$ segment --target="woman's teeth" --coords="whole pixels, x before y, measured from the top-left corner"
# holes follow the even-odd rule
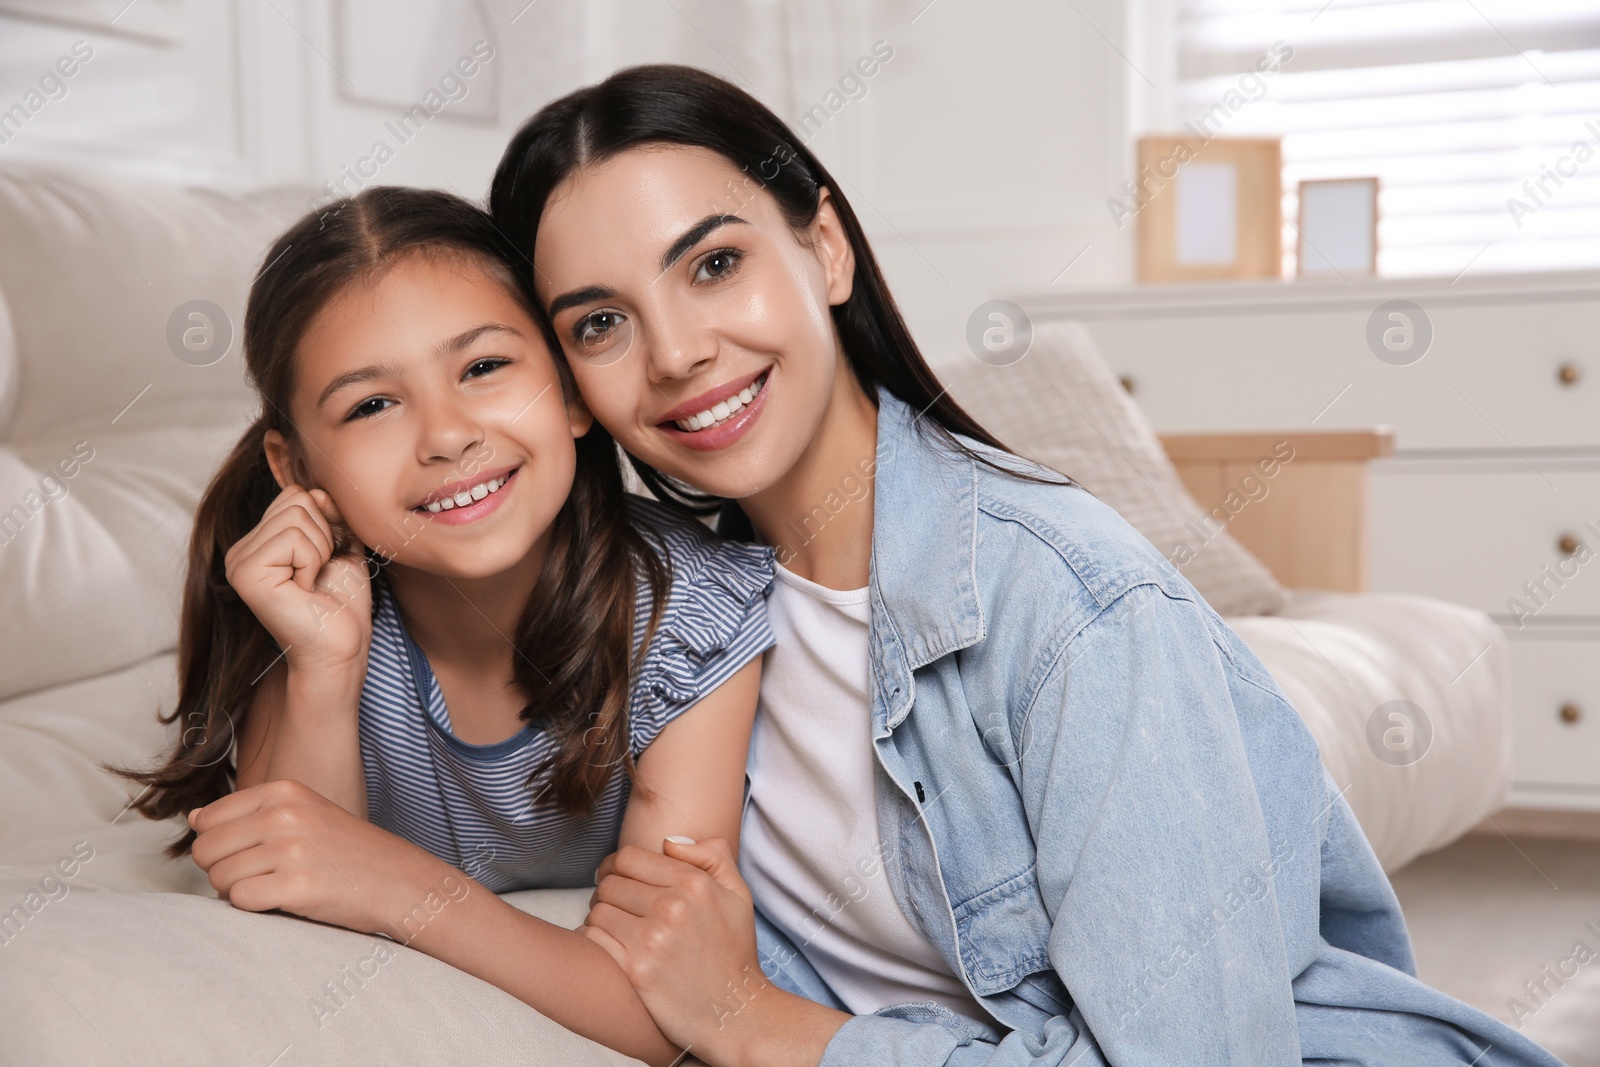
[[[510,479],[509,475],[487,481],[473,486],[469,489],[426,505],[425,509],[430,512],[437,513],[443,510],[450,510],[458,506],[466,506],[498,491]]]
[[[677,419],[674,425],[686,432],[696,432],[720,423],[732,417],[745,408],[763,388],[766,378],[764,374],[740,392],[704,411],[685,419]]]

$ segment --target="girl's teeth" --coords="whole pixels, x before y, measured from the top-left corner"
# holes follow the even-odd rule
[[[498,478],[473,486],[471,489],[426,505],[426,510],[432,513],[437,513],[443,510],[451,510],[455,507],[468,505],[498,491],[506,483],[506,478]]]
[[[751,402],[764,386],[765,375],[739,392],[718,403],[711,408],[685,419],[677,419],[676,426],[687,432],[694,432],[721,422],[735,415]]]

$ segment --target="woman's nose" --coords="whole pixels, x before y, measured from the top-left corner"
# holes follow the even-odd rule
[[[667,309],[657,314],[644,332],[651,377],[654,381],[688,377],[715,358],[719,346],[715,332],[705,323],[698,321],[696,317]]]

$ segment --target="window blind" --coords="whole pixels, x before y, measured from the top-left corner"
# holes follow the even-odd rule
[[[1209,114],[1204,132],[1222,136],[1283,137],[1285,271],[1294,273],[1299,180],[1373,176],[1379,177],[1379,274],[1393,276],[1600,267],[1600,2],[1589,0],[1177,0],[1177,67],[1169,117],[1176,129]],[[1248,74],[1286,48],[1293,51],[1268,77]],[[1232,91],[1244,97],[1243,106],[1216,108]]]

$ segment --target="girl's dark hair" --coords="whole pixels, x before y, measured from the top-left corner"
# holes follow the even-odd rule
[[[954,437],[959,434],[1005,452],[1011,452],[949,396],[918,349],[886,285],[862,227],[836,181],[779,117],[749,94],[715,75],[688,66],[661,64],[624,68],[598,84],[575,91],[541,109],[513,138],[499,164],[490,190],[489,209],[503,231],[529,251],[521,267],[531,272],[531,254],[542,214],[552,193],[580,168],[603,162],[639,145],[666,144],[699,147],[718,153],[742,171],[751,185],[770,192],[795,230],[809,226],[818,213],[821,189],[826,188],[854,252],[855,268],[851,298],[831,310],[847,358],[864,391],[875,404],[879,385],[923,414],[917,422],[953,448],[1011,475],[1015,467],[995,464]],[[634,456],[628,457],[652,493],[702,515],[721,509],[723,530],[735,536],[752,536],[742,512],[665,476]]]
[[[295,352],[315,316],[347,286],[372,282],[408,256],[459,258],[487,272],[529,310],[555,354],[560,349],[528,283],[522,256],[484,210],[448,193],[395,187],[373,187],[305,215],[266,254],[248,296],[242,347],[249,378],[261,400],[261,413],[229,455],[201,498],[191,541],[180,623],[178,704],[161,722],[179,722],[182,732],[165,764],[154,770],[106,769],[148,787],[134,806],[152,820],[186,813],[232,791],[236,776],[232,742],[249,708],[255,684],[281,655],[273,639],[225,578],[225,554],[259,522],[280,490],[265,457],[264,436],[273,428],[293,442],[298,434],[287,413],[295,379]],[[531,697],[520,718],[553,734],[557,750],[530,780],[549,774],[539,791],[568,813],[588,812],[619,763],[633,781],[627,714],[636,665],[633,638],[638,575],[650,583],[653,600],[647,633],[655,630],[668,582],[667,567],[630,520],[615,442],[598,423],[578,442],[573,489],[552,525],[550,549],[515,636],[514,681]],[[196,835],[191,829],[165,850],[173,859],[188,852]],[[569,402],[576,388],[563,360],[557,357],[561,386]],[[369,575],[387,562],[380,552],[368,550]]]

